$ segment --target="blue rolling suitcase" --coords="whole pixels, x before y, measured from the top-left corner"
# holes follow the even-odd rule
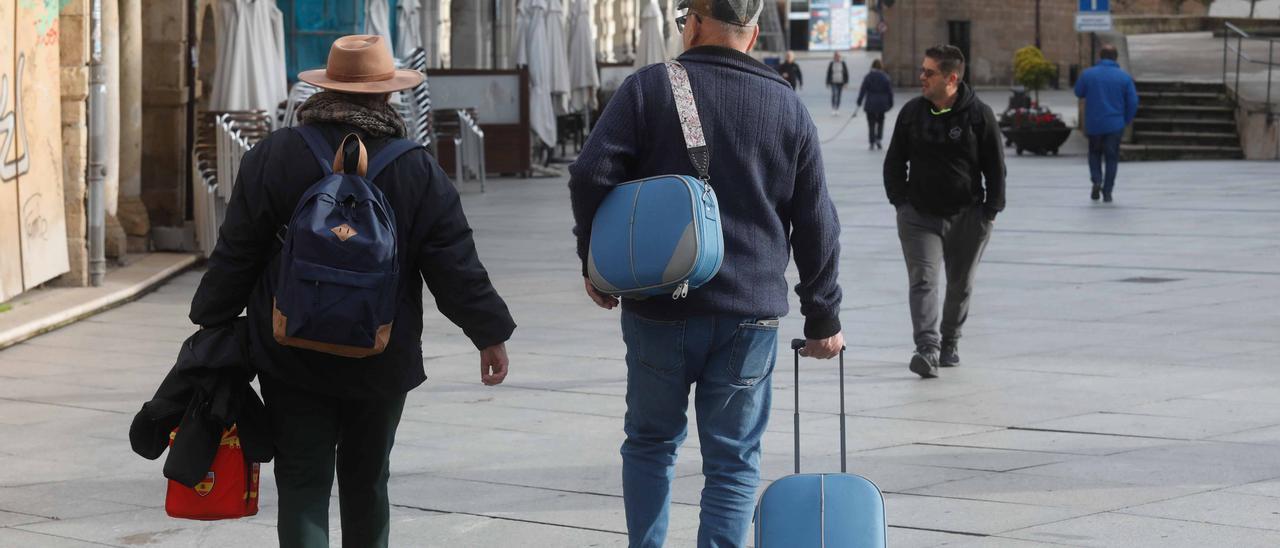
[[[846,473],[847,456],[845,434],[844,371],[843,348],[840,355],[840,427],[841,473],[800,474],[799,373],[799,350],[805,346],[805,340],[797,339],[790,344],[795,353],[796,373],[796,411],[794,417],[795,443],[795,474],[775,481],[765,490],[756,508],[755,527],[755,548],[881,548],[886,546],[886,524],[883,497],[879,489],[870,481],[860,476]]]

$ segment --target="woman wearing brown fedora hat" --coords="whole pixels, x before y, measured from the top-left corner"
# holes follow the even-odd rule
[[[343,546],[376,547],[389,544],[389,456],[408,392],[426,380],[422,357],[423,281],[434,295],[437,308],[463,331],[480,352],[482,383],[493,386],[505,380],[508,362],[504,343],[516,328],[505,303],[493,287],[478,255],[454,185],[424,148],[404,146],[405,124],[388,103],[390,93],[418,86],[424,77],[420,72],[396,69],[388,46],[381,36],[343,36],[332,44],[326,68],[301,73],[298,78],[327,90],[310,97],[297,114],[305,129],[276,130],[244,156],[216,247],[192,303],[190,319],[203,327],[227,322],[247,309],[251,349],[275,438],[275,475],[279,498],[278,537],[283,547],[328,547],[330,491],[337,471]],[[329,173],[316,157],[344,159],[348,150],[332,152],[352,134],[359,137],[360,151],[372,159],[395,142],[395,151],[408,149],[380,170],[368,173],[393,209],[398,276],[393,327],[383,352],[358,359],[278,344],[272,332],[273,300],[280,263],[277,238],[306,190]],[[333,161],[336,170],[365,162]],[[334,232],[343,243],[356,235],[345,232]],[[316,149],[328,147],[327,157]]]

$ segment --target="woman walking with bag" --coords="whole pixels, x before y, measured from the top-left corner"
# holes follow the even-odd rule
[[[892,83],[888,75],[884,72],[881,60],[877,59],[872,62],[872,70],[864,77],[856,104],[866,110],[869,127],[869,149],[883,148],[881,143],[886,112],[892,109],[894,100]]]

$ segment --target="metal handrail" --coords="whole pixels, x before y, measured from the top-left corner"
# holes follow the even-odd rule
[[[1273,77],[1275,73],[1275,68],[1280,65],[1275,58],[1276,43],[1280,40],[1254,37],[1230,22],[1226,22],[1223,38],[1223,84],[1230,92],[1229,97],[1237,107],[1239,106],[1240,82],[1240,67],[1242,61],[1252,64],[1267,66],[1267,88],[1263,111],[1267,116],[1268,122],[1272,121],[1276,114],[1272,104]],[[1257,41],[1265,40],[1268,45],[1268,58],[1265,62],[1260,60],[1254,59],[1244,51],[1243,44],[1245,39]],[[1235,77],[1233,86],[1228,86],[1228,51],[1236,53],[1235,66]],[[1233,36],[1237,40],[1234,48],[1230,44],[1230,40]]]

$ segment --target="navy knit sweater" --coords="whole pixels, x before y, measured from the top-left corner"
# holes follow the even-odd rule
[[[642,300],[624,299],[623,308],[650,319],[669,320],[712,314],[728,314],[759,317],[784,316],[788,311],[786,271],[792,248],[801,281],[796,288],[805,320],[806,338],[826,338],[840,331],[838,312],[842,294],[837,281],[840,225],[827,190],[819,140],[809,114],[788,83],[769,67],[736,50],[706,46],[688,50],[678,59],[687,69],[710,152],[710,179],[720,204],[725,242],[725,262],[716,277],[681,300],[660,296]],[[585,262],[595,210],[614,185],[628,181],[663,174],[696,174],[685,147],[665,67],[659,64],[643,68],[624,82],[608,104],[571,170],[570,185],[579,255]]]

